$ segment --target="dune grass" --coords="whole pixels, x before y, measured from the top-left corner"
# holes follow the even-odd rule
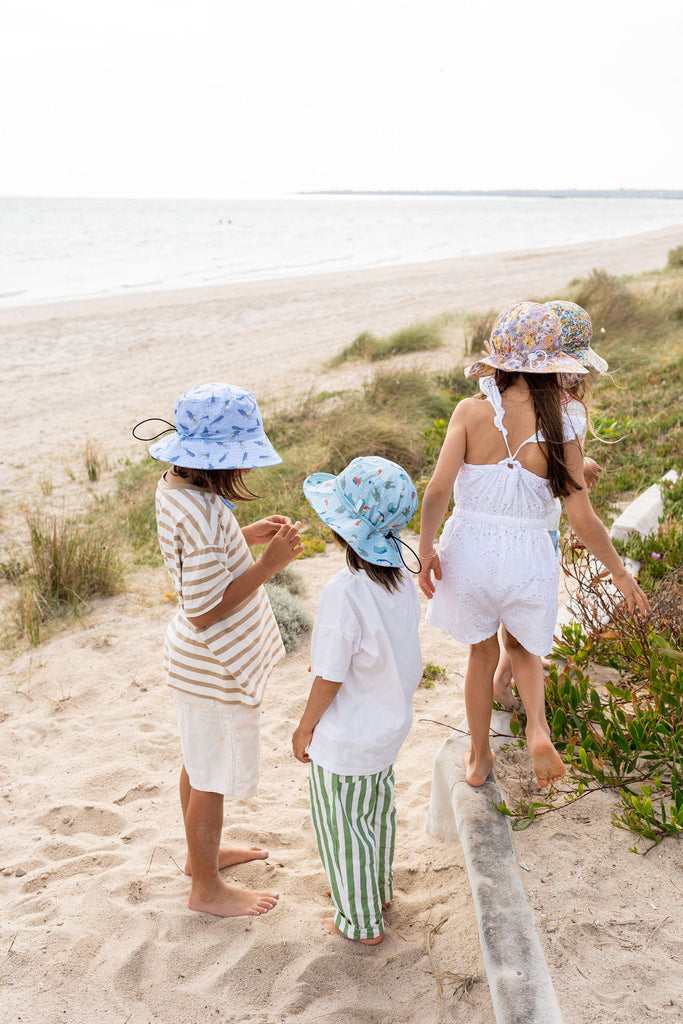
[[[122,566],[119,554],[114,546],[104,543],[99,532],[75,519],[33,511],[27,517],[29,536],[28,558],[15,577],[18,589],[17,613],[20,630],[34,644],[39,643],[42,625],[50,620],[67,614],[78,615],[92,597],[110,595],[116,592],[121,582]]]
[[[328,367],[334,367],[352,359],[362,359],[370,361],[385,360],[393,356],[409,353],[435,350],[443,345],[443,332],[447,318],[441,317],[425,322],[418,322],[396,331],[384,338],[379,338],[367,331],[360,334],[336,356],[328,362]]]

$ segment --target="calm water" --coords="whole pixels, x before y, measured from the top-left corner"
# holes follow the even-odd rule
[[[538,248],[633,234],[683,223],[683,199],[642,199],[463,197],[294,196],[273,198],[204,200],[0,198],[0,306],[13,306],[59,299],[195,286],[436,260],[474,254]]]

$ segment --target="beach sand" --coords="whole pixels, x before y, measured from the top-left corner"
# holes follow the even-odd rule
[[[264,702],[261,780],[257,798],[226,805],[225,837],[269,846],[270,858],[226,871],[238,884],[280,891],[279,906],[264,917],[223,920],[188,911],[183,830],[177,792],[180,761],[172,697],[162,673],[163,639],[174,605],[165,569],[141,568],[127,579],[125,593],[97,601],[79,622],[59,626],[38,648],[3,651],[0,720],[1,818],[0,1002],[3,1021],[30,1024],[193,1024],[201,1022],[335,1024],[494,1024],[462,851],[425,833],[433,757],[448,734],[464,717],[462,687],[467,649],[422,622],[423,660],[446,668],[446,675],[416,695],[414,726],[396,762],[398,821],[394,900],[386,915],[387,935],[381,946],[367,948],[327,934],[319,923],[330,907],[309,821],[306,770],[291,755],[290,739],[310,686],[307,645],[287,657],[271,677]],[[3,552],[21,539],[22,508],[35,502],[60,508],[84,507],[110,485],[121,460],[145,449],[129,436],[132,424],[148,415],[170,416],[179,391],[204,380],[226,379],[254,389],[266,413],[275,405],[368,372],[356,364],[333,373],[321,364],[365,329],[382,333],[437,314],[497,308],[523,298],[559,295],[569,280],[598,266],[620,274],[662,268],[669,249],[683,241],[683,228],[547,252],[509,254],[406,267],[0,311],[4,372],[2,492]],[[683,862],[680,842],[668,840],[644,857],[628,852],[636,837],[611,825],[612,797],[599,793],[548,815],[513,838],[522,876],[566,1024],[639,1024],[681,1021]],[[524,750],[514,749],[500,759],[496,775],[508,802],[542,795],[532,781]],[[342,565],[339,553],[331,550],[297,563],[313,613],[321,585]],[[82,452],[87,439],[107,450],[110,468],[98,484],[85,483]],[[454,349],[421,357],[423,365],[453,364],[461,354]]]

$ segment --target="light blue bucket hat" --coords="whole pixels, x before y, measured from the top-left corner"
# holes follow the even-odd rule
[[[378,456],[367,456],[354,459],[336,476],[326,473],[315,473],[306,478],[303,485],[304,494],[315,512],[335,533],[342,537],[360,557],[371,564],[395,567],[405,564],[401,554],[400,530],[408,524],[417,511],[418,501],[415,486],[406,472],[396,463]]]
[[[158,441],[148,449],[152,458],[182,467],[212,470],[229,469],[248,469],[275,465],[283,461],[266,436],[259,408],[254,395],[246,389],[222,383],[209,383],[196,386],[183,393],[174,404],[174,433]]]

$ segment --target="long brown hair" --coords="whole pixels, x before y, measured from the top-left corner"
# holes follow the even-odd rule
[[[391,592],[398,590],[403,576],[401,567],[396,567],[373,564],[360,557],[344,538],[334,532],[335,541],[345,550],[347,566],[353,572],[365,572],[371,580],[380,584]]]
[[[564,497],[570,494],[572,490],[579,490],[583,487],[572,476],[567,469],[564,448],[565,441],[564,434],[561,399],[563,391],[557,373],[520,373],[496,370],[496,381],[501,394],[521,376],[527,383],[535,412],[537,432],[542,432],[545,442],[545,450],[548,472],[548,480],[553,496]]]
[[[232,502],[239,501],[254,501],[258,496],[249,490],[244,480],[242,468],[234,468],[211,470],[196,468],[182,467],[175,465],[174,470],[181,477],[189,480],[192,485],[196,487],[206,489]]]

